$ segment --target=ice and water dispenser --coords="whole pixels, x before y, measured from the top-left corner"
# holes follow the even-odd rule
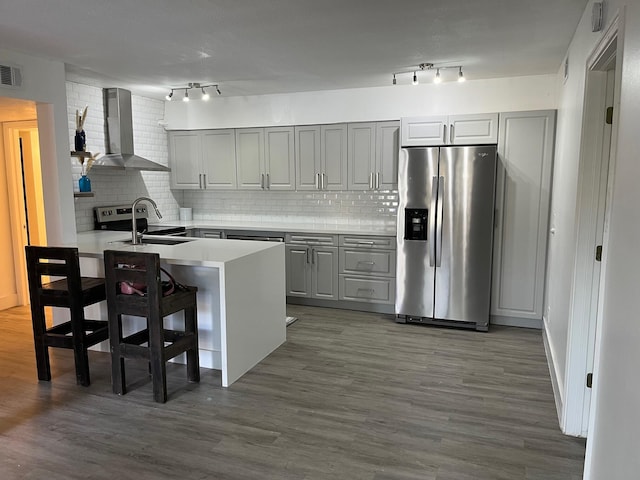
[[[405,208],[405,233],[404,240],[416,240],[427,241],[428,237],[428,209],[424,208],[420,209],[415,209]]]

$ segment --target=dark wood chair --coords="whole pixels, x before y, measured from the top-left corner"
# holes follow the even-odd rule
[[[25,246],[26,258],[38,376],[39,380],[50,381],[51,376],[48,347],[72,349],[74,354],[77,383],[84,386],[90,386],[90,378],[87,348],[108,339],[108,325],[106,320],[90,320],[85,318],[84,307],[106,300],[105,283],[104,278],[81,277],[78,252],[77,248]],[[50,328],[46,325],[45,310],[47,306],[68,308],[70,312],[70,320]],[[64,277],[47,283],[43,283],[43,276]]]
[[[161,280],[160,259],[158,254],[106,250],[104,254],[105,274],[112,360],[112,383],[114,394],[126,394],[126,381],[124,363],[125,358],[149,360],[152,378],[154,401],[164,403],[167,399],[166,372],[166,361],[186,351],[187,361],[187,373],[189,382],[200,382],[199,363],[196,296],[197,288],[180,286],[171,294],[163,296]],[[123,338],[122,315],[146,317],[146,328]],[[184,309],[184,331],[164,329],[164,317]],[[146,286],[145,296],[122,294],[120,290],[121,281]]]

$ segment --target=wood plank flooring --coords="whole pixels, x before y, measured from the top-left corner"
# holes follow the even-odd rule
[[[202,369],[201,384],[187,384],[184,365],[168,365],[169,401],[165,404],[154,403],[146,364],[128,363],[129,393],[121,397],[111,394],[109,355],[90,351],[91,387],[76,386],[72,352],[51,348],[52,382],[37,382],[29,312],[25,306],[0,312],[0,327],[4,333],[0,351],[0,479],[221,479],[504,480],[572,480],[582,478],[585,441],[560,434],[540,331],[495,326],[487,333],[393,323],[391,316],[289,305],[287,313],[300,319],[287,329],[287,342],[230,388],[223,390],[219,372]]]

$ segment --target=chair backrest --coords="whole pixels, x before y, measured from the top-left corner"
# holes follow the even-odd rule
[[[67,288],[63,291],[57,291],[57,295],[68,296],[68,292],[72,292],[79,296],[82,291],[78,250],[77,248],[69,247],[56,247],[26,246],[25,248],[29,288],[32,303],[35,303],[35,297],[40,297],[43,293],[43,276],[60,277],[64,277]]]
[[[145,253],[108,250],[104,251],[105,281],[109,309],[118,314],[125,314],[145,316],[149,315],[150,310],[158,309],[162,296],[160,262],[159,254],[152,253]],[[128,282],[134,285],[145,287],[146,295],[140,296],[135,294],[129,295],[121,293],[120,283]]]

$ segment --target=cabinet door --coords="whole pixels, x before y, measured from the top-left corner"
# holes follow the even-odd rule
[[[321,125],[321,166],[322,184],[324,190],[347,190],[347,124],[338,124],[336,125]]]
[[[265,189],[272,190],[295,190],[294,141],[294,127],[275,127],[273,128],[265,128],[264,132],[265,138]]]
[[[318,178],[321,168],[321,127],[317,125],[315,126],[305,126],[295,127],[295,144],[296,190],[319,190]]]
[[[252,129],[236,129],[235,133],[236,137],[237,180],[239,189],[248,189],[259,190],[264,189],[265,182],[264,159],[264,128],[254,128]]]
[[[338,300],[338,247],[309,247],[311,250],[312,274],[312,298]]]
[[[496,144],[498,140],[498,114],[478,114],[476,115],[453,115],[449,116],[449,130],[447,143],[454,145]]]
[[[376,188],[380,190],[389,190],[397,188],[397,183],[399,147],[399,137],[400,123],[395,120],[390,122],[380,122],[377,124],[376,139],[376,158],[374,174],[375,178]]]
[[[204,176],[204,185],[206,189],[234,189],[237,187],[236,172],[236,159],[235,132],[232,128],[231,129],[202,131],[202,164]]]
[[[375,175],[376,145],[376,123],[355,123],[348,125],[348,155],[347,159],[348,171],[348,188],[351,190],[366,190],[375,189],[374,180]]]
[[[171,172],[170,176],[171,182],[171,188],[178,189],[201,189],[201,138],[199,132],[181,131],[173,131],[168,133],[169,139],[169,147]]]
[[[305,297],[311,297],[311,265],[308,261],[310,254],[310,248],[305,245],[286,245],[286,287],[288,296]]]
[[[543,293],[546,258],[555,122],[555,111],[500,113],[501,126],[498,147],[498,166],[496,196],[496,228],[494,238],[494,251],[491,313],[499,316],[541,320],[543,311]]]
[[[448,118],[447,116],[431,116],[429,117],[405,117],[401,119],[401,146],[420,146],[441,145],[445,144],[447,140],[445,137]]]

